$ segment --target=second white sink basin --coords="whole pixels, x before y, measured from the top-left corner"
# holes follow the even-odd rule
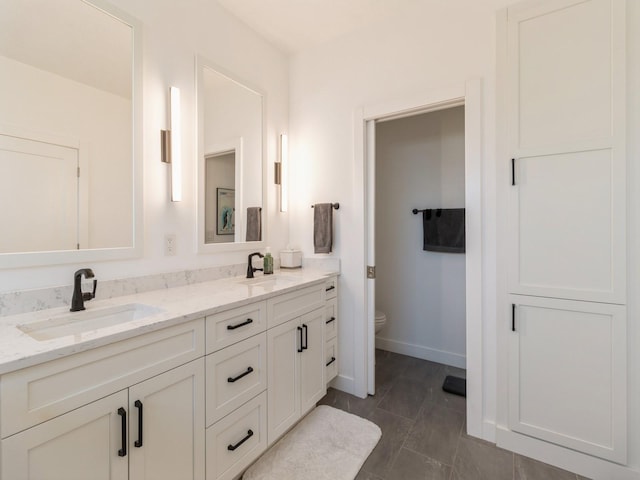
[[[66,336],[82,334],[127,322],[144,318],[162,312],[162,309],[143,304],[134,303],[91,310],[61,314],[44,320],[17,325],[18,329],[39,341],[44,341]]]
[[[298,278],[281,275],[265,275],[249,279],[244,279],[239,281],[239,283],[251,286],[273,287],[280,286],[288,286],[296,282]]]

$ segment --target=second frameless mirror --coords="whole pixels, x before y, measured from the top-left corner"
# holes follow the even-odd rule
[[[247,242],[262,242],[263,170],[263,95],[222,73],[206,61],[198,58],[199,150],[199,198],[198,243],[201,251],[215,251],[220,249],[220,244],[233,244],[238,247]]]

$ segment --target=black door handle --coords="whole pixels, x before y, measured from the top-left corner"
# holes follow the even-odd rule
[[[228,447],[227,447],[229,451],[233,451],[235,450],[251,437],[252,437],[254,433],[250,428],[247,432],[247,434],[244,438],[234,445],[228,445]]]
[[[308,349],[308,328],[306,324],[303,324],[302,327],[304,330],[304,337],[305,339],[304,344],[302,347],[303,351],[304,350]]]
[[[327,367],[336,361],[336,357],[332,356],[330,361],[327,363],[326,364]]]
[[[247,320],[241,323],[234,325],[227,325],[227,329],[229,330],[233,330],[249,324],[253,323],[253,319],[249,318]]]
[[[337,318],[332,316],[329,320],[326,321],[326,324],[328,324],[336,320],[336,319]]]
[[[515,315],[516,305],[514,304],[512,304],[512,328],[511,328],[514,333],[516,331],[515,324]]]
[[[135,441],[134,444],[135,447],[139,448],[143,446],[143,403],[139,400],[134,401],[134,405],[138,410],[138,440]]]
[[[227,381],[230,383],[234,383],[236,381],[253,372],[255,370],[251,367],[252,366],[248,367],[246,371],[239,375],[235,377],[228,377]]]
[[[123,457],[127,455],[127,422],[126,415],[127,417],[126,410],[122,407],[120,407],[117,412],[121,417],[121,430],[122,428],[121,446],[122,448],[118,452],[118,456]]]
[[[302,342],[302,328],[299,326],[298,325],[297,329],[299,333],[299,346],[297,349],[298,353],[302,352],[303,351]]]

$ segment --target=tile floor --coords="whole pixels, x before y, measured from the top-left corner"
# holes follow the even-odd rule
[[[319,403],[333,406],[371,420],[382,429],[382,438],[363,466],[356,480],[551,480],[587,480],[574,474],[501,449],[492,444],[466,435],[466,406],[464,398],[446,393],[441,388],[446,375],[466,376],[464,370],[384,351],[376,350],[376,375],[377,395],[361,399],[331,388]]]

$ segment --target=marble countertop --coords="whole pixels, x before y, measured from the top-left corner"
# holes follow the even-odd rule
[[[159,311],[146,317],[114,325],[42,341],[36,340],[17,327],[70,314],[68,306],[0,318],[0,375],[6,373],[157,330],[204,317],[216,313],[324,282],[326,278],[338,273],[308,269],[296,270],[278,271],[272,276],[257,274],[253,284],[247,284],[245,277],[234,277],[113,298],[108,300],[85,302],[87,312],[123,305],[141,304],[153,307]]]

